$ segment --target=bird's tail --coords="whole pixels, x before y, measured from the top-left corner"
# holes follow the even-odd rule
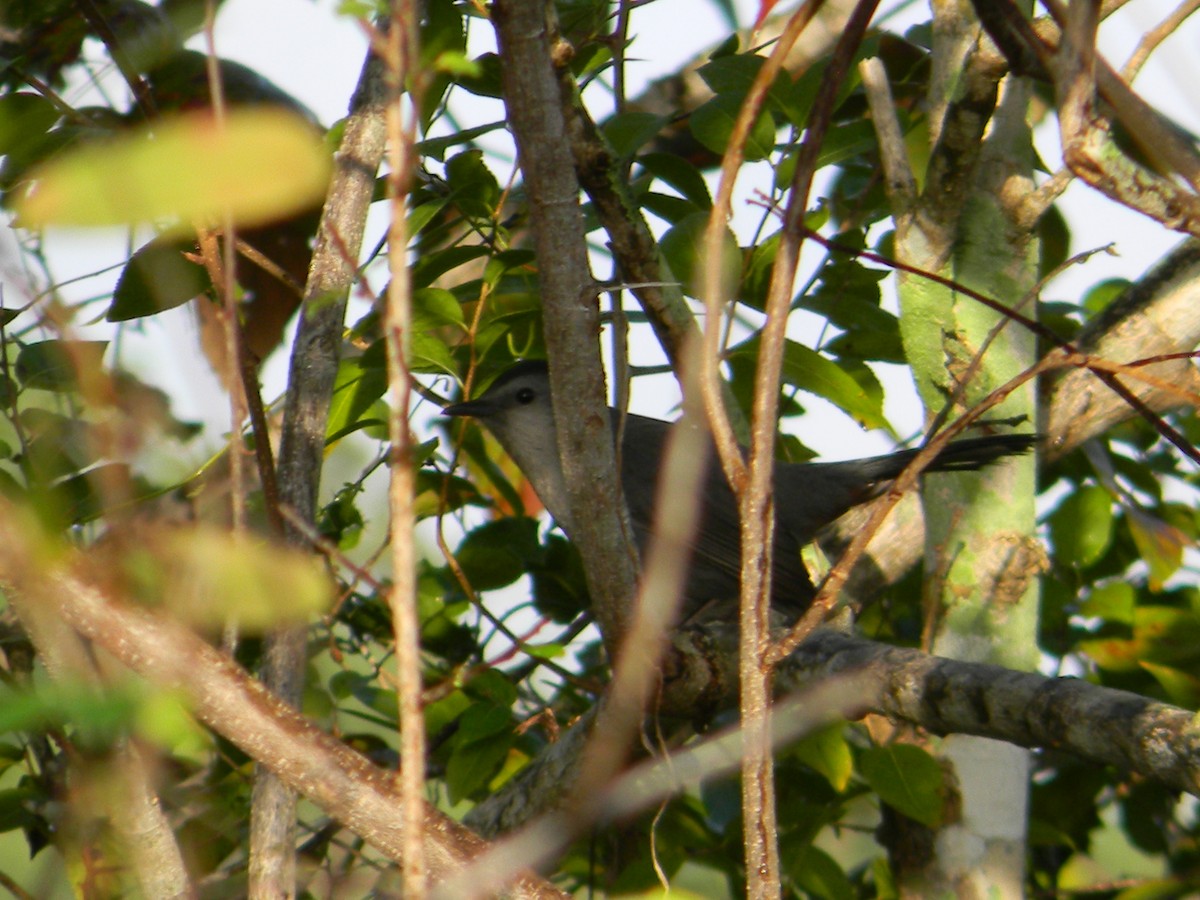
[[[972,471],[1005,457],[1023,454],[1030,451],[1040,439],[1037,434],[1013,434],[969,438],[951,442],[935,459],[926,471]],[[919,451],[914,449],[860,461],[865,467],[864,473],[870,481],[881,481],[897,477],[911,462]]]

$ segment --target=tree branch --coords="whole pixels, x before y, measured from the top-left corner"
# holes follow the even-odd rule
[[[339,364],[346,299],[357,272],[357,263],[377,171],[384,151],[386,90],[383,65],[369,50],[335,161],[335,170],[320,221],[291,360],[281,436],[277,479],[282,501],[306,522],[314,521],[332,388]],[[276,889],[288,896],[294,889],[295,799],[272,773],[263,770],[255,782],[252,812],[251,884],[260,883],[268,891]],[[307,629],[301,626],[270,634],[264,644],[263,683],[286,702],[297,705],[302,691],[305,666]],[[296,546],[306,546],[306,538],[289,525],[286,539]]]
[[[615,456],[598,341],[600,329],[597,286],[591,276],[586,254],[585,230],[552,54],[567,49],[562,44],[552,47],[543,3],[502,0],[494,4],[493,15],[502,58],[505,100],[529,199],[537,256],[558,443],[571,510],[568,530],[581,551],[594,610],[610,653],[615,658],[619,638],[624,632],[636,584],[637,560],[629,536],[633,534],[618,486]]]
[[[824,629],[811,634],[777,669],[776,692],[787,696],[809,684],[855,675],[854,717],[872,713],[907,722],[937,735],[964,734],[986,737],[1024,747],[1053,749],[1154,779],[1171,788],[1200,796],[1200,729],[1193,712],[1132,693],[1099,686],[1083,680],[1020,672],[1000,666],[952,660]],[[468,814],[468,822],[480,833],[491,836],[516,828],[555,805],[563,793],[552,790],[558,779],[570,779],[578,763],[578,747],[591,722],[586,716],[516,777]],[[707,699],[712,707],[661,710],[660,715],[701,717],[705,709],[729,707],[736,699],[736,634],[728,624],[715,621],[691,628],[675,642],[691,644],[693,661],[699,648],[716,689]]]
[[[183,692],[198,719],[275,773],[286,788],[300,792],[394,861],[402,860],[400,795],[393,772],[378,767],[340,741],[316,727],[222,654],[182,626],[117,600],[104,589],[68,569],[71,559],[50,564],[30,545],[29,536],[37,531],[9,506],[0,517],[0,578],[6,592],[53,615],[159,688]],[[423,823],[430,876],[436,881],[445,880],[487,847],[482,840],[426,803]],[[561,898],[563,893],[532,875],[522,874],[511,887],[514,897]]]
[[[1169,787],[1200,796],[1200,729],[1193,712],[1128,692],[1099,686],[1083,680],[1018,672],[1000,666],[951,660],[831,631],[821,631],[802,644],[785,665],[787,677],[824,678],[845,672],[870,673],[863,701],[873,712],[911,723],[936,734],[974,734],[1026,747],[1052,748],[1158,780]]]

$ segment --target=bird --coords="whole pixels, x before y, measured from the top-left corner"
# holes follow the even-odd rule
[[[881,456],[838,462],[774,463],[775,521],[770,604],[779,612],[796,616],[810,605],[816,591],[800,553],[827,526],[854,507],[878,494],[880,484],[898,477],[919,451],[904,450]],[[557,445],[548,367],[544,360],[523,360],[503,371],[479,397],[444,406],[443,415],[475,418],[489,430],[532,485],[542,503],[569,539],[571,535],[570,508]],[[737,600],[740,582],[741,552],[738,502],[710,452],[701,518],[692,541],[690,567],[684,593],[685,618],[712,604]],[[619,473],[636,543],[644,553],[651,533],[658,475],[670,422],[610,409],[615,434],[622,433]],[[972,471],[1005,457],[1026,453],[1038,443],[1036,434],[1006,434],[969,438],[948,443],[926,471]],[[616,422],[625,420],[620,433]]]

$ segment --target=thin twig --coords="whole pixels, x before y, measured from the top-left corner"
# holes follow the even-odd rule
[[[422,704],[422,675],[416,577],[418,564],[415,542],[415,485],[414,442],[409,422],[411,395],[408,360],[412,315],[412,283],[407,261],[409,239],[406,208],[416,163],[417,115],[428,74],[418,70],[418,12],[412,0],[396,0],[393,5],[390,27],[382,42],[385,47],[390,98],[387,107],[388,158],[389,170],[387,181],[391,212],[387,255],[390,279],[386,302],[385,327],[388,375],[391,388],[389,513],[393,583],[389,598],[395,644],[401,752],[399,776],[403,814],[401,838],[403,849],[402,869],[404,896],[422,900],[428,891],[424,828],[425,728]]]
[[[1200,0],[1185,0],[1156,27],[1145,33],[1121,72],[1122,77],[1128,82],[1132,83],[1151,54],[1182,25],[1185,20],[1200,8]]]

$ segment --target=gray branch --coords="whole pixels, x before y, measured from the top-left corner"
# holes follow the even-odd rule
[[[616,463],[600,355],[598,290],[588,268],[585,228],[565,119],[561,108],[554,54],[567,50],[550,30],[545,4],[528,0],[497,0],[492,9],[503,65],[504,97],[529,200],[537,257],[559,450],[570,502],[570,532],[581,553],[596,616],[611,654],[624,631],[636,583],[637,558],[630,539],[632,532],[616,476]]]
[[[1083,680],[1020,672],[999,666],[946,659],[825,629],[808,638],[777,670],[776,692],[787,696],[814,683],[853,673],[855,714],[875,713],[941,735],[956,733],[982,736],[1026,747],[1053,749],[1160,781],[1171,788],[1200,796],[1200,729],[1193,712],[1123,691],[1102,687]],[[588,715],[540,754],[524,771],[468,814],[466,824],[488,837],[516,828],[563,801],[578,773],[579,752],[593,721]],[[691,644],[690,653],[679,656],[693,672],[705,669],[713,675],[709,693],[696,708],[682,708],[683,692],[675,693],[677,670],[667,675],[667,688],[659,716],[703,716],[711,709],[730,705],[736,698],[736,634],[728,624],[710,623],[679,637]]]
[[[1032,748],[1051,748],[1160,781],[1168,787],[1200,796],[1200,730],[1193,712],[1128,692],[1102,687],[1080,679],[1047,677],[988,664],[955,661],[831,631],[821,631],[805,641],[785,665],[780,677],[826,678],[843,672],[870,673],[865,684],[870,693],[861,699],[873,712],[913,724],[939,735],[955,733],[977,735]]]
[[[356,276],[367,214],[385,144],[384,109],[387,94],[383,64],[368,52],[335,163],[335,170],[320,221],[291,359],[281,438],[277,477],[282,501],[307,523],[315,518],[329,406],[340,357],[343,322],[348,294]],[[260,768],[253,792],[251,838],[251,882],[289,894],[294,890],[295,797],[272,772]],[[274,631],[264,642],[263,683],[286,703],[299,704],[306,662],[307,630],[301,626]],[[288,541],[306,546],[307,540],[288,524]]]

